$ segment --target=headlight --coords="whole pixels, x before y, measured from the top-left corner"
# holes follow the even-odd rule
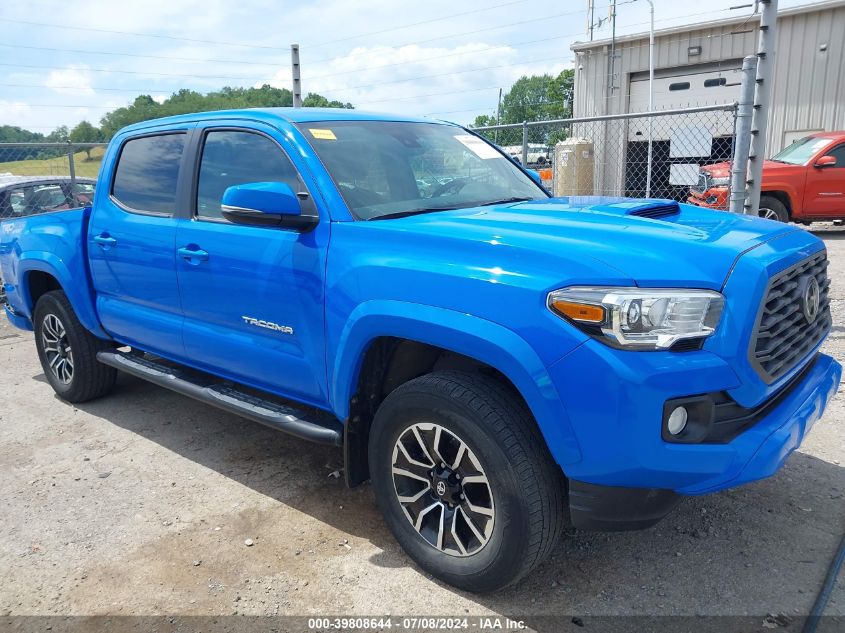
[[[627,288],[572,287],[551,292],[548,296],[548,306],[552,311],[568,320],[586,332],[613,346],[628,349],[660,350],[669,348],[679,341],[687,339],[700,339],[710,336],[717,327],[725,300],[720,293],[706,290]]]
[[[710,186],[723,187],[729,187],[731,179],[730,177],[712,177],[709,182]]]

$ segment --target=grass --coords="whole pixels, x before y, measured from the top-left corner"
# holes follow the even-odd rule
[[[39,160],[35,159],[0,163],[0,174],[8,173],[25,176],[66,176],[70,174],[67,155],[54,158]],[[77,176],[95,178],[97,177],[104,152],[105,147],[96,147],[91,150],[91,158],[89,161],[85,151],[74,153],[74,165]]]

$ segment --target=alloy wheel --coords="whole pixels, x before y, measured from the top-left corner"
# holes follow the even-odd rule
[[[779,220],[777,213],[771,209],[767,208],[759,208],[759,217],[772,220]]]
[[[43,318],[41,332],[43,349],[50,369],[57,379],[64,384],[68,384],[73,380],[74,363],[72,350],[68,340],[66,330],[60,319],[54,314],[48,314]]]
[[[392,459],[392,474],[396,495],[405,516],[420,536],[439,551],[452,556],[463,557],[476,554],[488,543],[492,534],[495,516],[495,509],[491,485],[477,457],[465,442],[449,429],[433,423],[416,423],[406,429],[395,443]]]

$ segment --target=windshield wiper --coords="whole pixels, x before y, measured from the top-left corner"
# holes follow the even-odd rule
[[[486,202],[477,206],[490,206],[499,204],[503,204],[521,202],[529,201],[534,200],[534,198],[528,197],[511,197],[502,199]]]
[[[455,210],[457,207],[428,207],[426,208],[419,208],[389,213],[368,218],[368,221],[391,219],[441,211]]]

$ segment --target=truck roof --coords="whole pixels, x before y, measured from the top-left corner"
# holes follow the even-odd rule
[[[303,108],[279,107],[277,108],[250,108],[201,112],[184,114],[149,120],[127,126],[124,130],[131,131],[172,123],[200,121],[211,119],[229,118],[236,119],[248,119],[269,122],[279,119],[293,123],[324,121],[390,121],[436,123],[448,123],[440,120],[403,115],[338,108]]]

